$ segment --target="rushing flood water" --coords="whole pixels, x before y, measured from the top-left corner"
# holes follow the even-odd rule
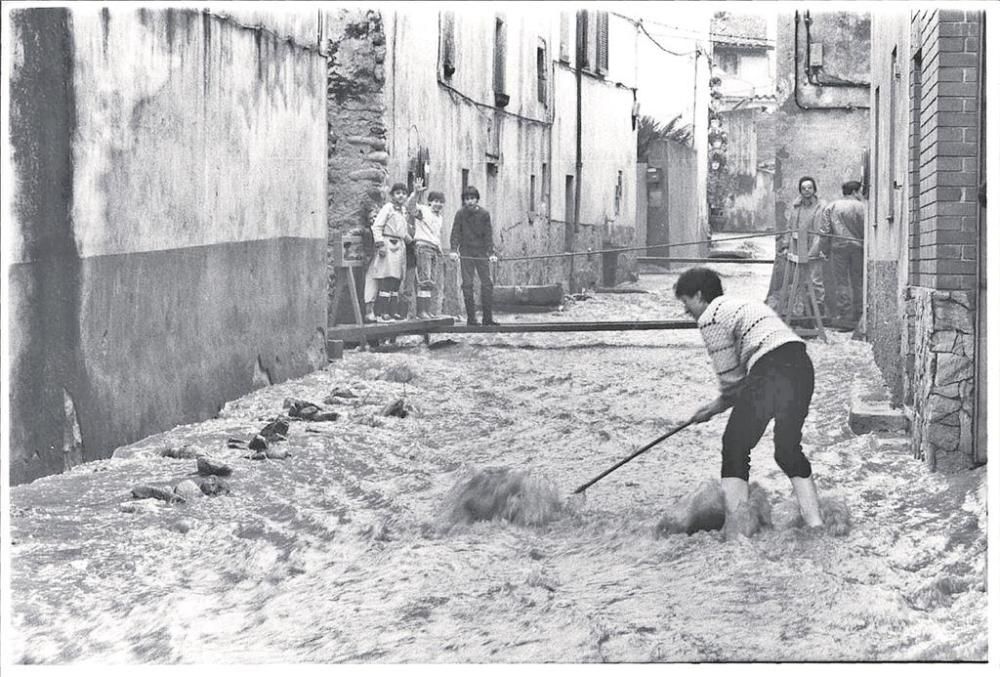
[[[910,456],[904,438],[852,435],[846,426],[851,377],[872,378],[870,348],[841,334],[808,346],[817,372],[816,394],[803,436],[828,518],[826,530],[803,529],[789,484],[773,462],[769,432],[754,454],[752,470],[760,529],[750,538],[728,538],[712,524],[724,416],[681,432],[574,497],[571,491],[678,422],[716,391],[714,377],[696,330],[598,334],[505,334],[455,337],[458,345],[432,351],[415,343],[395,353],[356,353],[307,378],[262,389],[230,404],[213,420],[181,427],[121,449],[114,458],[12,489],[13,654],[15,662],[510,662],[872,660],[986,659],[986,489],[983,469],[952,476],[932,475]],[[292,398],[320,403],[337,388],[349,388],[358,398],[330,398],[341,419],[331,422],[292,421],[288,434],[289,458],[250,460],[246,450],[227,448],[228,438],[249,439]],[[161,451],[189,442],[231,465],[230,493],[172,504],[129,497],[136,484],[172,485],[197,475],[194,459],[164,457]],[[600,295],[569,307],[559,319],[681,317],[670,288],[675,275],[644,276],[649,294]],[[767,274],[754,272],[724,277],[729,290],[761,298]],[[383,407],[401,397],[411,409],[405,418],[379,415]],[[689,536],[687,511],[705,519]]]

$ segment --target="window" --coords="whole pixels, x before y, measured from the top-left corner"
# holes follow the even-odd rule
[[[539,44],[536,51],[537,94],[538,101],[545,105],[547,101],[547,87],[548,63],[546,43],[543,39],[539,39]]]
[[[608,70],[608,58],[609,16],[607,11],[600,11],[596,13],[596,30],[597,34],[596,39],[596,68],[598,73],[605,74]]]
[[[464,167],[461,171],[462,178],[461,180],[462,192],[468,187],[469,183],[469,169],[464,169]]]
[[[494,95],[496,105],[500,107],[506,106],[509,101],[509,97],[506,93],[506,25],[503,17],[499,16],[495,19],[494,44]]]
[[[486,155],[491,158],[499,159],[501,154],[501,145],[502,131],[503,115],[497,111],[488,122],[487,131],[487,136]]]
[[[535,198],[536,194],[536,175],[530,175],[529,196],[529,211],[534,213],[536,206]]]
[[[577,53],[582,68],[601,74],[607,73],[608,68],[608,44],[609,22],[607,12],[583,10],[577,13]]]
[[[576,24],[576,52],[575,59],[576,65],[584,69],[589,68],[588,52],[587,48],[588,44],[588,16],[585,10],[577,11]]]
[[[440,73],[443,79],[450,80],[456,69],[455,59],[456,53],[454,35],[454,12],[441,12],[439,15],[439,49]]]
[[[498,180],[498,165],[495,163],[487,163],[486,168],[487,173],[486,180],[486,203],[492,207],[497,204],[498,196],[497,192]]]
[[[728,74],[735,75],[739,73],[739,56],[735,52],[725,51],[720,51],[716,56],[716,61],[719,69]]]

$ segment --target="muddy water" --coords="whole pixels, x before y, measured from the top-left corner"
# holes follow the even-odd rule
[[[683,431],[599,482],[580,497],[569,498],[573,489],[657,436],[714,393],[715,381],[696,331],[456,336],[460,345],[433,351],[414,343],[395,353],[347,355],[346,359],[298,381],[267,387],[227,406],[217,419],[173,430],[119,450],[115,458],[12,489],[13,659],[18,662],[512,662],[862,660],[986,659],[985,472],[932,476],[911,458],[903,439],[852,435],[846,427],[850,379],[870,376],[870,350],[837,334],[830,345],[809,342],[818,382],[804,440],[822,495],[850,512],[851,529],[842,535],[799,529],[788,483],[770,458],[768,432],[754,456],[751,474],[771,498],[773,528],[726,542],[719,531],[664,535],[656,529],[677,499],[718,475],[718,443],[726,417]],[[456,490],[490,467],[530,478],[529,495],[536,498],[552,488],[563,500],[541,520],[455,520]],[[194,461],[160,457],[163,446],[198,443],[233,466],[230,495],[123,513],[135,484],[177,481],[194,473]],[[288,396],[319,402],[336,386],[351,388],[359,397],[331,407],[343,414],[338,422],[291,424],[286,460],[249,461],[224,441],[257,431]],[[681,317],[670,290],[675,275],[644,276],[649,295],[599,295],[566,308],[558,320]],[[767,286],[767,274],[720,265],[728,289],[760,298]],[[379,417],[381,406],[401,396],[415,409],[407,418]],[[402,364],[414,372],[408,384],[379,378]]]

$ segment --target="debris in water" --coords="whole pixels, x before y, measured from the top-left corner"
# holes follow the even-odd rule
[[[268,443],[261,435],[257,434],[251,440],[248,445],[249,449],[255,452],[262,452],[267,449]]]
[[[161,502],[154,498],[134,500],[122,503],[118,506],[121,512],[130,513],[149,513],[154,512],[159,509]]]
[[[190,479],[185,479],[178,483],[174,488],[174,493],[186,500],[201,498],[203,494],[202,493],[199,485]]]
[[[290,428],[289,421],[279,416],[277,419],[269,423],[262,428],[259,434],[267,441],[272,443],[281,440],[287,439],[287,435]],[[284,401],[287,405],[288,400]]]
[[[336,421],[339,417],[339,413],[323,411],[321,407],[310,402],[288,398],[284,403],[288,411],[289,418],[311,421]],[[276,441],[279,439],[287,439],[286,436],[288,429],[288,422],[281,419],[275,423],[284,423],[284,431],[279,436],[274,439],[269,439],[269,441]]]
[[[224,481],[213,475],[200,481],[200,488],[203,494],[209,496],[226,495],[230,493],[229,485]]]
[[[404,418],[410,414],[410,408],[403,399],[397,399],[384,407],[380,413],[383,416],[395,416],[400,418]]]
[[[176,459],[190,459],[197,458],[205,452],[197,445],[186,444],[178,447],[168,447],[161,450],[161,456]]]
[[[560,511],[562,507],[558,491],[554,484],[548,480],[532,477],[527,471],[515,471],[505,468],[488,468],[475,474],[469,479],[457,485],[450,500],[449,520],[452,524],[496,520],[505,520],[518,525],[540,525],[551,521]]]
[[[449,338],[432,342],[428,347],[429,350],[437,350],[456,345],[459,343],[453,339]]]
[[[205,476],[211,475],[224,476],[228,476],[232,473],[232,469],[226,464],[218,460],[206,457],[199,457],[197,461],[197,468],[198,474]]]
[[[152,498],[167,502],[167,503],[184,502],[184,498],[174,493],[172,487],[166,487],[146,485],[140,485],[132,488],[131,493],[132,497],[136,499],[145,499]]]
[[[247,449],[247,443],[241,439],[237,438],[227,438],[227,448],[234,449]]]

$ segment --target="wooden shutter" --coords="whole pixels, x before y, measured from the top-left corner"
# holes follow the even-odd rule
[[[598,73],[606,73],[608,69],[608,45],[609,17],[608,12],[602,11],[597,12],[597,34],[596,38],[597,44],[597,59],[596,68]]]
[[[506,25],[503,16],[497,16],[495,21],[494,48],[494,93],[499,97],[506,95],[505,79],[506,73]],[[507,105],[498,101],[497,105]]]
[[[439,41],[440,71],[444,79],[450,79],[456,69],[455,55],[454,26],[454,12],[441,12],[439,15]]]

